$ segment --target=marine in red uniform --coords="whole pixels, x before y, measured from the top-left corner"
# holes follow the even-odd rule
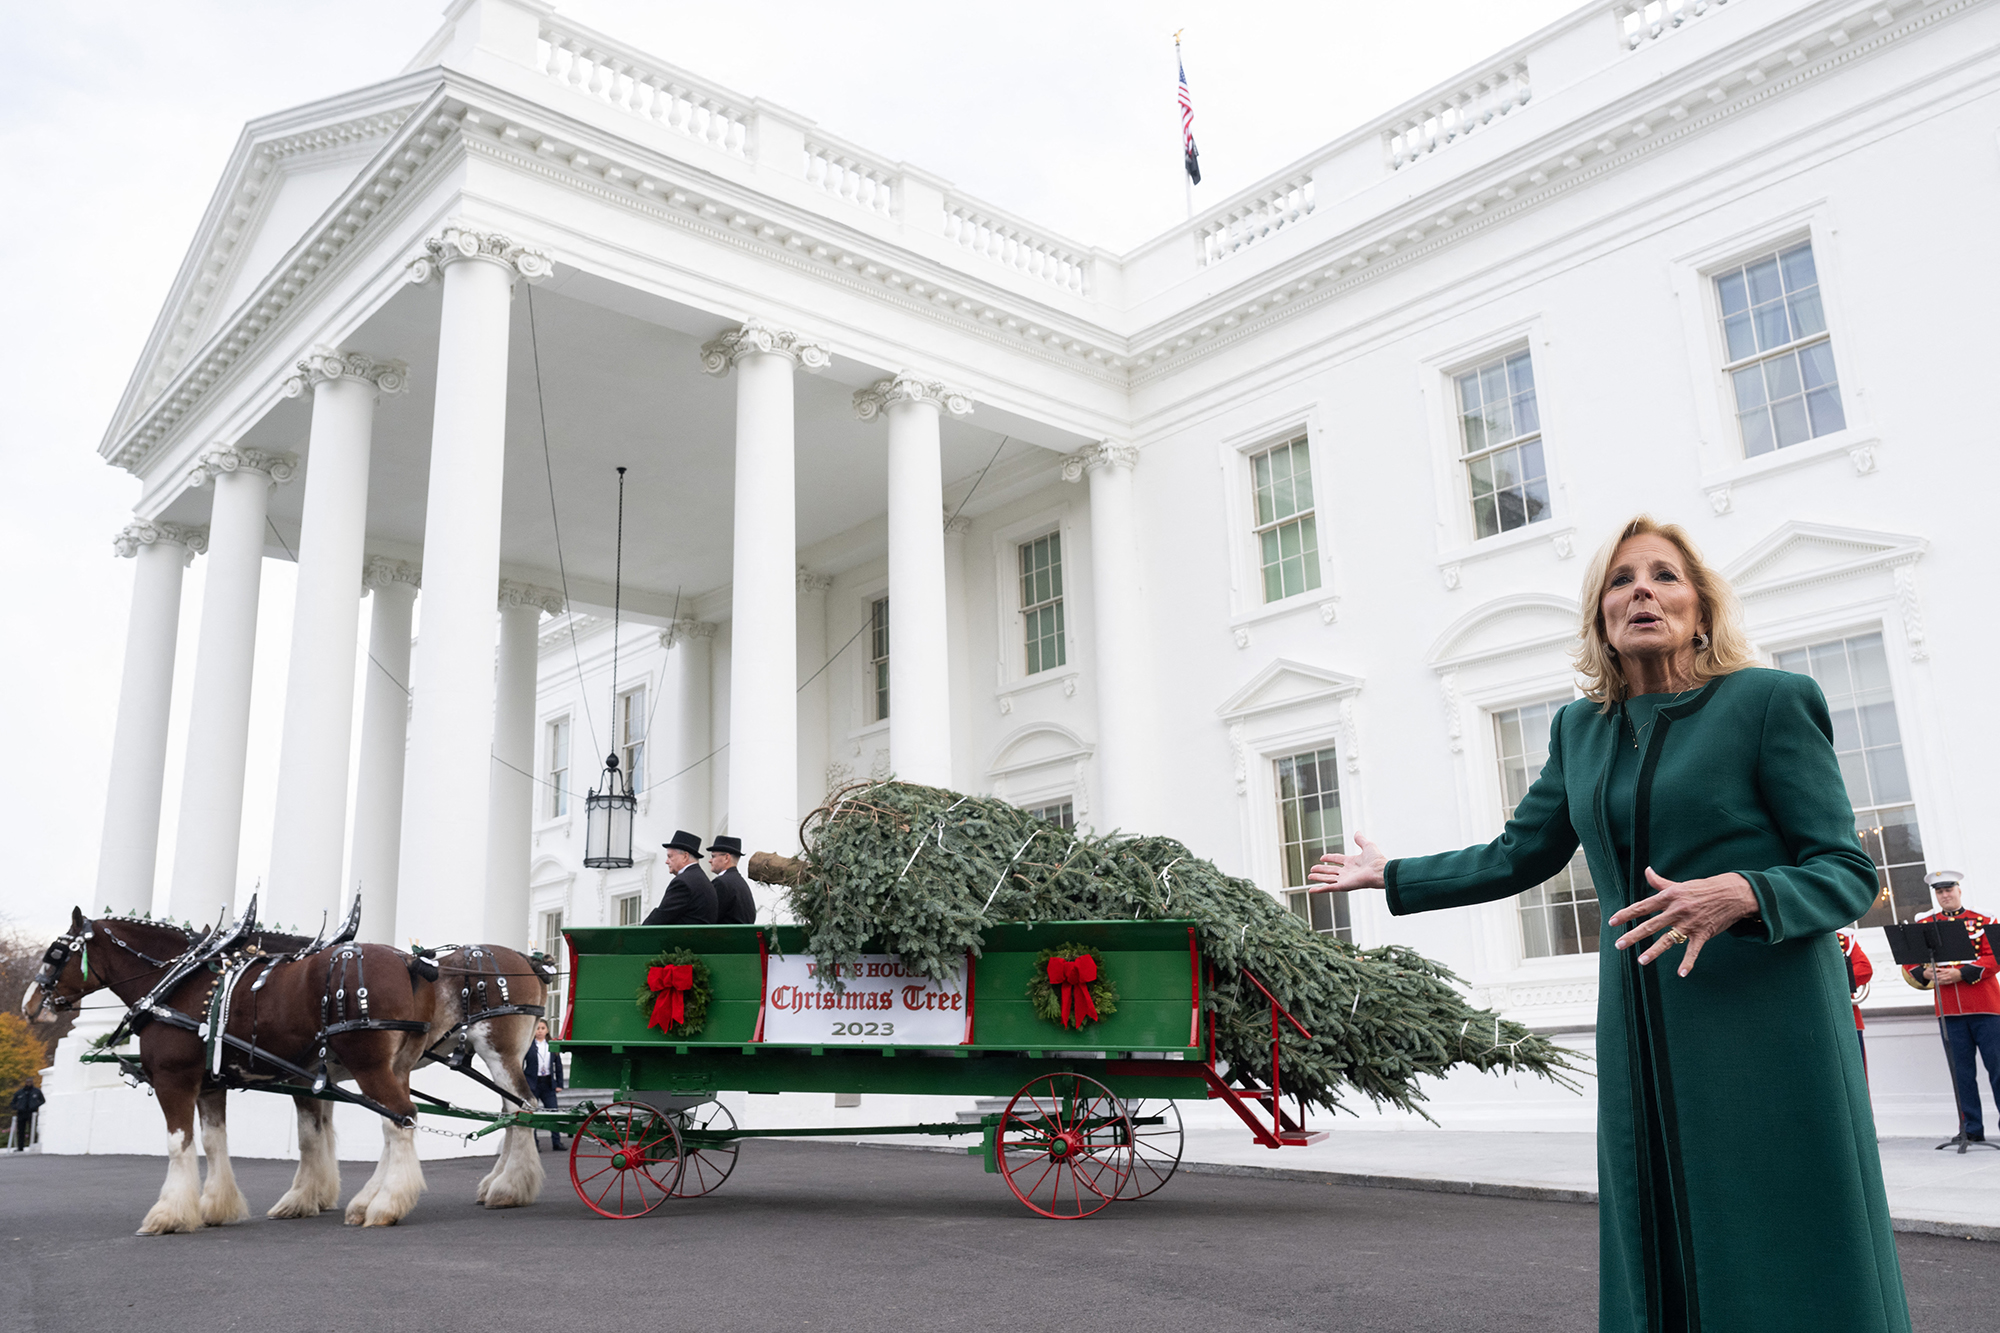
[[[1961,872],[1940,870],[1926,877],[1940,910],[1917,920],[1962,920],[1979,951],[1975,963],[1937,965],[1934,977],[1930,965],[1903,968],[1905,979],[1916,988],[1934,991],[1936,1010],[1942,1021],[1959,1104],[1962,1136],[1972,1142],[1984,1142],[1982,1106],[1978,1086],[1975,1050],[1984,1061],[1996,1104],[1996,1113],[2000,1113],[2000,969],[1987,928],[1996,924],[1995,919],[1963,907]]]
[[[1872,963],[1859,945],[1857,935],[1851,932],[1839,931],[1836,935],[1846,963],[1853,1014],[1858,1041],[1862,1047],[1865,1069],[1866,1061],[1864,1030],[1865,1022],[1858,1001],[1864,995],[1873,975]]]

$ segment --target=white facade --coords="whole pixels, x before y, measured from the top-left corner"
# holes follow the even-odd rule
[[[1855,774],[1882,828],[1922,830],[1894,868],[1962,867],[1973,906],[2000,904],[2000,862],[1966,822],[1997,799],[1992,710],[1964,707],[1995,644],[1974,533],[1996,468],[1981,442],[2000,92],[2000,5],[1965,0],[1599,1],[1124,257],[1067,240],[521,0],[464,0],[401,77],[249,126],[102,449],[143,484],[127,546],[142,555],[99,894],[205,917],[233,890],[259,544],[300,559],[271,908],[302,922],[366,879],[372,938],[540,940],[550,918],[595,925],[660,896],[658,845],[679,826],[790,852],[799,817],[844,779],[893,773],[1070,812],[1080,825],[1164,832],[1280,894],[1286,888],[1285,783],[1337,787],[1338,831],[1413,854],[1490,838],[1503,822],[1505,769],[1534,763],[1533,708],[1570,697],[1576,590],[1587,554],[1634,511],[1684,522],[1736,581],[1758,649],[1863,671]],[[1596,960],[1560,943],[1577,909],[1508,903],[1401,921],[1363,894],[1348,925],[1357,944],[1409,943],[1456,968],[1481,1003],[1588,1044]],[[207,546],[190,774],[180,812],[157,809],[180,562]],[[609,748],[644,742],[637,866],[584,871],[582,799]],[[1885,1131],[1940,1125],[1944,1074],[1919,1021],[1891,1018],[1871,1052]],[[1453,1079],[1445,1100],[1476,1122],[1570,1127],[1586,1105]],[[617,690],[610,683],[613,466],[629,473]],[[177,864],[154,881],[147,820],[179,819]],[[1492,467],[1517,469],[1516,503],[1479,504]],[[1888,1010],[1916,999],[1888,974],[1871,1001]],[[331,670],[362,641],[382,670]],[[1738,278],[1756,307],[1732,325]],[[872,619],[889,600],[887,661]],[[1310,470],[1311,507],[1284,480]]]

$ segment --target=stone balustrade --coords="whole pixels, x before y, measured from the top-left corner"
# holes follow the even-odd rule
[[[727,91],[551,16],[542,22],[537,57],[539,71],[559,83],[691,139],[737,157],[748,156],[752,113],[748,103]]]
[[[819,136],[810,136],[806,138],[804,174],[806,181],[827,194],[836,196],[884,217],[896,217],[896,190],[898,173],[894,167],[869,159],[864,155]]]
[[[1272,185],[1254,191],[1197,224],[1197,240],[1201,265],[1208,266],[1247,248],[1304,219],[1314,210],[1314,190],[1311,172],[1301,172]]]
[[[1053,241],[1008,216],[959,194],[945,200],[945,236],[961,247],[1017,271],[1079,295],[1089,295],[1088,260],[1082,248]]]
[[[1672,34],[1686,24],[1726,6],[1730,0],[1617,0],[1612,8],[1620,38],[1628,49],[1634,50]]]
[[[1532,91],[1527,62],[1518,60],[1501,65],[1440,98],[1406,112],[1382,130],[1383,153],[1391,170],[1400,170],[1485,127],[1530,101]]]

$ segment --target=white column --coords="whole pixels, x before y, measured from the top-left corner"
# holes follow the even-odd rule
[[[499,585],[499,643],[489,788],[484,925],[478,939],[524,951],[530,946],[529,881],[533,814],[537,790],[534,774],[540,620],[544,611],[558,615],[565,604],[559,592],[504,580]]]
[[[942,410],[959,416],[971,412],[969,399],[904,371],[854,394],[855,413],[864,421],[888,415],[888,548],[890,620],[890,755],[892,771],[899,780],[944,787],[952,783],[950,687],[939,421]]]
[[[1155,732],[1159,725],[1143,605],[1144,584],[1138,548],[1139,534],[1133,491],[1133,470],[1139,458],[1136,447],[1105,443],[1064,459],[1062,476],[1071,483],[1089,475],[1095,679],[1098,719],[1096,828],[1140,833],[1157,831]]]
[[[517,275],[535,279],[551,271],[547,258],[500,237],[450,224],[413,268],[420,282],[441,275],[443,287],[432,447],[424,536],[422,628],[412,668],[412,708],[399,862],[396,943],[465,941],[484,926],[483,884],[478,861],[487,845],[488,806],[480,779],[489,772],[494,712],[495,591],[499,575],[511,293]]]
[[[828,688],[830,672],[824,669],[827,655],[826,596],[833,579],[800,568],[797,578],[797,710],[799,733],[799,775],[798,806],[801,816],[819,805],[827,790],[827,767],[830,759],[828,721]]]
[[[655,799],[665,815],[660,824],[710,833],[712,759],[712,645],[718,626],[683,617],[661,634],[661,645],[668,649],[665,710],[662,714],[670,731],[665,760],[671,766],[659,771],[655,781],[677,773]]]
[[[376,557],[367,562],[362,582],[370,592],[369,660],[366,670],[350,874],[355,891],[361,894],[363,911],[359,937],[363,942],[392,943],[395,937],[396,897],[408,718],[413,608],[421,580],[416,564]]]
[[[748,850],[795,851],[797,834],[796,526],[793,371],[798,365],[815,372],[831,363],[827,350],[789,331],[775,330],[753,321],[703,345],[703,368],[712,374],[738,373],[737,393],[731,651],[728,826]]]
[[[952,722],[952,787],[961,790],[972,790],[977,759],[969,749],[973,736],[970,714],[970,653],[966,615],[965,570],[965,537],[971,526],[969,517],[947,517],[944,526],[944,563],[947,624],[949,705]]]
[[[312,414],[305,477],[292,640],[276,793],[270,873],[265,896],[267,919],[292,923],[310,934],[338,913],[341,902],[358,622],[357,594],[363,570],[373,418],[378,394],[403,391],[408,369],[401,362],[378,362],[363,354],[315,347],[284,385],[287,397],[312,393]]]
[[[293,477],[296,459],[232,445],[205,451],[190,476],[190,486],[214,484],[203,599],[174,864],[168,911],[174,917],[200,923],[214,920],[220,907],[234,907],[247,751],[251,686],[269,489]]]
[[[137,560],[112,750],[94,904],[129,911],[152,911],[173,674],[176,653],[183,570],[207,544],[205,529],[137,519],[113,538],[117,555]]]

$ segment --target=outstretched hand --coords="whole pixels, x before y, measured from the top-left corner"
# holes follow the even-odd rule
[[[1748,880],[1736,873],[1680,882],[1668,880],[1649,867],[1645,871],[1648,884],[1656,891],[1651,896],[1631,904],[1610,917],[1609,926],[1639,922],[1616,941],[1616,947],[1622,950],[1643,942],[1657,932],[1678,932],[1685,937],[1685,953],[1677,974],[1688,976],[1705,942],[1760,910]],[[1663,933],[1638,959],[1641,965],[1649,964],[1682,940]]]
[[[1363,836],[1356,834],[1355,841],[1358,850],[1354,854],[1326,853],[1310,870],[1307,877],[1310,884],[1343,892],[1347,891],[1385,887],[1384,870],[1387,858],[1378,847]]]

